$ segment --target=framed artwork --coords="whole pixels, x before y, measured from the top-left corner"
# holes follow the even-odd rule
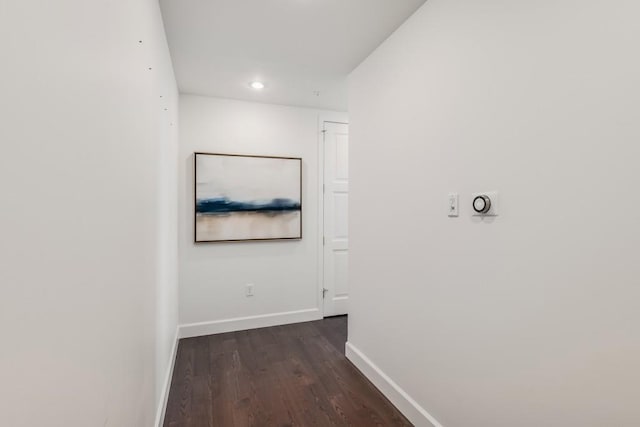
[[[302,239],[302,159],[300,158],[203,153],[196,152],[194,156],[195,166],[195,205],[194,232],[195,242],[217,242]]]

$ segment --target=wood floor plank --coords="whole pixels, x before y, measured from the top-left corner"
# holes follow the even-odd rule
[[[347,337],[347,317],[341,316],[318,321],[184,339],[179,344],[164,423],[164,427],[224,427],[363,426],[410,426],[409,421],[344,357],[344,347]]]

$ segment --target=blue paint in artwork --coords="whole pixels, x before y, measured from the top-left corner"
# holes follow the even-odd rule
[[[265,202],[243,202],[233,201],[227,198],[212,198],[210,199],[198,199],[196,205],[196,213],[207,215],[215,215],[226,214],[236,212],[246,212],[283,213],[297,211],[301,211],[301,203],[288,199],[278,198]]]

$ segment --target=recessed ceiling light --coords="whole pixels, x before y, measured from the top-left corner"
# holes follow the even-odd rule
[[[263,89],[265,87],[264,83],[263,83],[259,81],[254,81],[250,83],[250,87],[254,89],[259,90]]]

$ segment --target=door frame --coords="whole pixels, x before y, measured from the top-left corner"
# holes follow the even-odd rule
[[[325,123],[349,124],[348,113],[330,112],[324,112],[319,114],[318,119],[318,130],[317,128],[318,141],[318,202],[318,270],[317,306],[322,317],[324,317],[324,298],[323,294],[324,284],[324,194],[325,176],[324,172],[325,160],[324,127]]]

